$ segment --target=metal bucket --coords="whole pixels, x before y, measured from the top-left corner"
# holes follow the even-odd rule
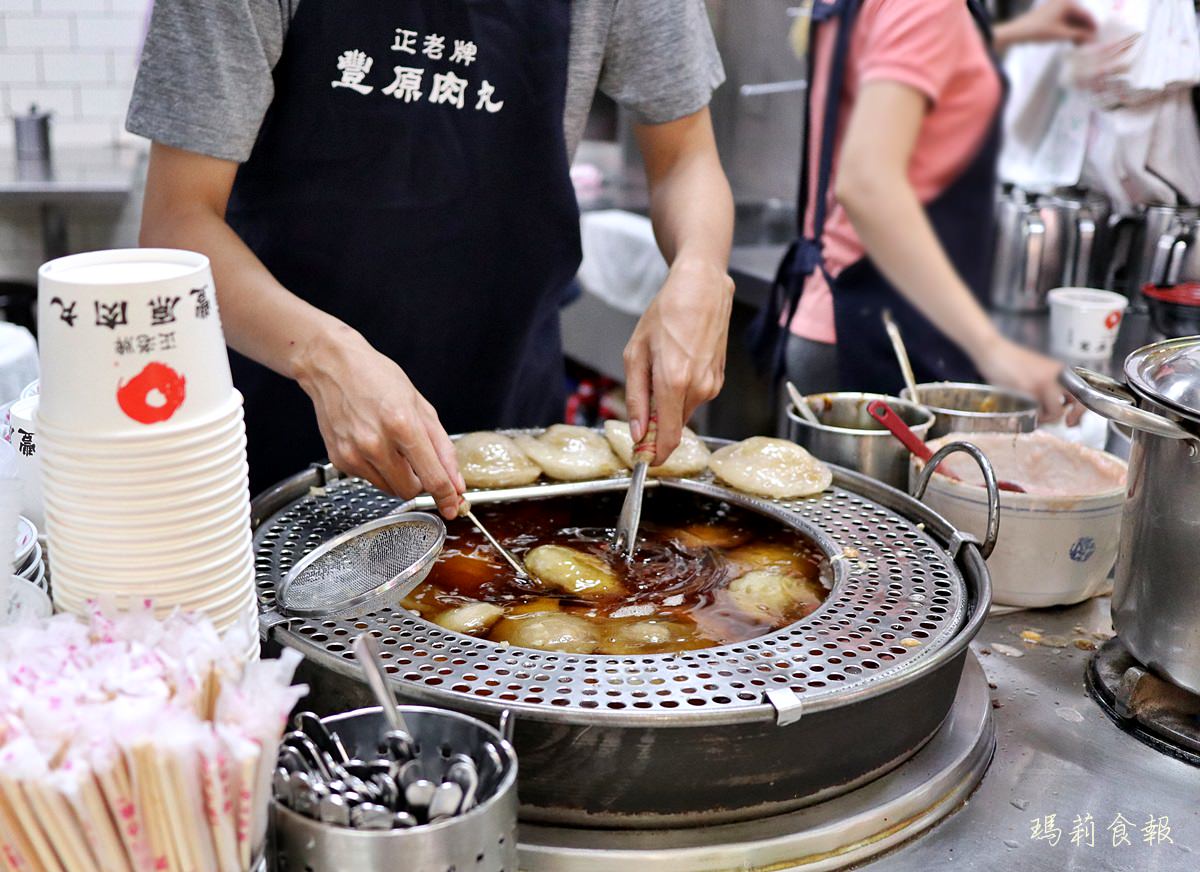
[[[787,410],[789,438],[821,460],[860,472],[898,489],[906,490],[908,481],[909,451],[867,412],[867,406],[875,399],[884,399],[918,436],[924,439],[934,423],[933,413],[909,401],[881,394],[842,392],[812,395],[805,399],[820,422],[815,425],[806,420],[789,403]]]
[[[1025,393],[983,384],[948,382],[917,384],[919,404],[934,413],[936,419],[927,438],[931,440],[950,433],[1003,432],[1019,433],[1031,432],[1036,428],[1039,408],[1035,398]],[[911,392],[906,388],[899,394],[903,399],[912,401]]]
[[[465,752],[480,761],[494,749],[502,764],[499,779],[478,806],[466,813],[432,824],[406,829],[367,831],[338,826],[308,818],[273,800],[268,858],[272,872],[433,872],[517,872],[517,760],[511,745],[493,728],[473,718],[458,713],[425,707],[401,706],[402,711],[415,736],[421,758],[436,758],[446,747]],[[340,736],[353,757],[365,759],[375,756],[378,741],[388,728],[378,706],[326,717],[323,722]]]

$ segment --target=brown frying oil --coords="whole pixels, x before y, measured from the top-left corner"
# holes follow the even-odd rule
[[[519,558],[537,546],[551,544],[572,547],[603,560],[621,582],[623,593],[597,598],[576,596],[517,576],[465,518],[449,523],[444,551],[426,580],[405,600],[405,605],[428,620],[469,601],[483,601],[503,608],[507,619],[536,612],[562,612],[587,619],[601,640],[594,653],[646,654],[685,650],[747,640],[799,620],[816,609],[828,592],[821,580],[829,568],[814,543],[800,533],[760,515],[684,492],[661,489],[646,492],[637,550],[628,561],[610,547],[613,526],[621,508],[623,493],[554,498],[499,505],[477,505],[473,511],[483,524]],[[731,581],[751,570],[781,571],[798,580],[803,593],[783,611],[738,607],[725,590]],[[649,642],[622,632],[622,626],[639,622],[662,624]],[[497,630],[495,625],[480,636],[488,639]]]

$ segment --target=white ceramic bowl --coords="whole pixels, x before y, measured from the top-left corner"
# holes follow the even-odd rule
[[[1124,484],[1085,497],[1066,497],[1000,492],[1000,527],[996,548],[987,561],[992,583],[995,604],[1024,607],[1043,607],[1080,602],[1105,591],[1117,555],[1125,490]],[[933,475],[923,502],[959,529],[974,534],[982,541],[987,519],[986,491],[980,486],[955,481],[941,474]],[[952,434],[931,444],[934,450],[949,441],[971,441],[965,434]],[[1126,464],[1110,455],[1080,446],[1081,451],[1092,453],[1122,467]],[[923,464],[914,459],[912,469],[914,476]]]
[[[38,271],[41,414],[48,424],[81,434],[154,431],[158,427],[207,417],[229,400],[233,387],[208,258],[199,253],[166,249],[126,249],[83,253],[48,261]]]

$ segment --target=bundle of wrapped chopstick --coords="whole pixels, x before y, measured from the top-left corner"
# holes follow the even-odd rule
[[[177,613],[161,621],[148,611],[111,616],[95,611],[87,622],[65,614],[38,624],[0,629],[0,869],[16,872],[241,872],[249,867],[265,841],[271,775],[288,714],[306,688],[290,685],[300,655],[288,649],[279,660],[243,662],[249,639],[218,635],[205,619]]]

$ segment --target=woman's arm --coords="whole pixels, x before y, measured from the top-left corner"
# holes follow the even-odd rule
[[[364,477],[381,488],[408,498],[428,489],[447,518],[454,516],[464,485],[458,471],[455,451],[435,412],[394,362],[373,349],[357,331],[286,290],[224,221],[224,214],[238,164],[154,143],[151,152],[140,238],[141,245],[186,248],[207,254],[212,264],[224,332],[231,347],[282,375],[296,380],[312,399],[330,459],[345,473]]]
[[[1062,415],[1065,394],[1056,381],[1061,364],[1004,339],[956,271],[938,239],[908,177],[908,166],[927,107],[926,96],[908,85],[887,81],[872,81],[862,87],[853,110],[839,158],[835,195],[845,210],[873,262],[906,299],[965,352],[989,382],[1026,391],[1039,397],[1044,417],[1053,421]]]
[[[733,223],[733,198],[716,150],[708,108],[665,124],[640,124],[634,128],[646,167],[651,203],[651,217],[659,246],[671,268],[666,281],[640,320],[624,351],[631,433],[636,441],[646,432],[652,395],[658,416],[657,463],[663,463],[678,444],[682,428],[698,406],[716,396],[723,383],[728,329],[734,286],[727,273]]]
[[[1002,54],[1014,44],[1028,42],[1070,41],[1076,44],[1088,41],[1095,35],[1096,23],[1090,12],[1076,0],[1046,0],[1024,14],[1010,20],[995,25],[993,29],[993,47],[998,54]]]

